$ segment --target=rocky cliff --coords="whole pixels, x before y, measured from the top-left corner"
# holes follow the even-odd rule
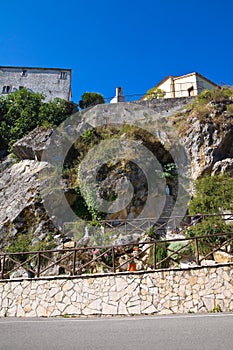
[[[223,102],[220,103],[210,104],[204,119],[200,118],[196,113],[191,110],[188,117],[186,113],[186,131],[181,131],[182,141],[190,156],[191,162],[192,178],[195,179],[205,174],[216,174],[222,172],[227,172],[232,175],[233,167],[233,113],[227,111],[228,103],[224,104]]]
[[[0,235],[2,248],[8,244],[10,240],[20,233],[33,233],[37,240],[42,241],[49,231],[58,238],[64,239],[62,232],[55,225],[53,219],[46,212],[39,188],[48,180],[38,175],[41,171],[50,167],[49,162],[42,160],[42,153],[51,144],[52,129],[48,130],[38,128],[12,146],[13,152],[17,158],[17,162],[8,156],[0,161]],[[185,109],[183,101],[180,107],[175,106],[176,115],[169,115],[167,108],[164,112],[166,118],[162,117],[163,113],[160,106],[159,114],[154,115],[164,120],[160,122],[160,130],[156,130],[156,138],[140,139],[142,134],[137,134],[137,144],[141,143],[154,152],[155,156],[164,164],[171,163],[169,152],[164,151],[168,142],[165,124],[175,127],[179,133],[179,138],[190,158],[189,174],[193,180],[207,173],[214,174],[221,172],[227,172],[233,177],[233,115],[231,107],[233,102],[231,97],[219,103],[211,103],[200,116],[196,105]],[[114,190],[115,182],[124,182],[126,178],[135,183],[137,192],[141,192],[140,197],[136,196],[132,205],[127,207],[123,218],[135,218],[140,213],[147,199],[148,189],[145,180],[145,175],[133,165],[122,170],[123,163],[112,169],[112,173],[104,174],[102,178],[101,191],[107,196]],[[104,114],[116,110],[119,115],[119,107],[117,103],[115,106],[111,105],[97,106],[87,112],[91,115],[93,112],[93,120],[98,121],[100,117],[104,119]],[[79,199],[77,195],[71,196],[73,187],[69,184],[70,178],[68,175],[61,184],[65,192],[72,197],[72,205]],[[121,123],[126,123],[129,116],[133,122],[133,116],[129,112],[129,104],[122,104]],[[75,127],[80,132],[85,132],[87,125],[81,114]],[[170,183],[173,193],[168,193],[172,200],[176,201],[177,189],[176,180],[172,179]],[[151,122],[148,111],[143,114],[139,108],[141,114]],[[122,217],[112,214],[107,217],[116,219]],[[80,155],[80,149],[76,149],[74,155]],[[127,135],[127,131],[121,135],[121,140]],[[155,112],[156,106],[151,105],[151,110]],[[69,125],[69,135],[73,132]],[[84,176],[90,176],[90,172]]]

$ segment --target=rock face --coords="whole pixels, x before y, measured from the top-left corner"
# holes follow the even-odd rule
[[[51,141],[52,130],[46,130],[38,128],[14,144],[13,151],[21,161],[15,164],[12,159],[7,158],[0,162],[0,232],[1,246],[5,246],[5,237],[13,237],[19,233],[36,233],[37,237],[43,237],[48,231],[54,231],[54,225],[44,209],[39,190],[41,177],[38,181],[38,174],[49,165],[41,160],[42,152],[47,148]],[[193,116],[189,121],[190,125],[182,136],[182,141],[191,159],[191,175],[193,180],[206,173],[214,174],[227,171],[233,177],[233,125],[229,123],[220,127],[209,120],[205,123],[201,122],[197,117]],[[93,127],[108,122],[107,118],[110,112],[114,121],[121,124],[133,122],[134,115],[131,111],[130,104],[101,105],[87,111],[91,117],[88,123],[82,120],[83,112],[77,118],[76,126],[78,131],[85,131],[88,125]],[[128,206],[122,217],[109,215],[110,219],[124,218],[133,219],[140,213],[142,202],[147,200],[147,190],[145,181],[136,180],[137,174],[143,180],[143,174],[137,169],[132,167],[131,172],[127,177],[135,182],[137,190],[141,193],[141,197],[135,197],[133,205]],[[163,150],[163,146],[169,141],[166,132],[166,125],[170,119],[161,118],[160,129],[154,130],[157,138],[157,157],[160,162],[166,155]],[[120,174],[120,168],[115,168],[112,174],[107,175],[103,183],[101,189],[107,197],[114,189],[116,180],[122,182],[127,174]],[[135,105],[134,109],[143,119],[148,118],[149,127],[153,117],[143,112],[143,107]],[[74,131],[72,125],[66,125],[66,130],[70,138]],[[184,107],[184,100],[179,108],[179,104],[174,107],[176,112]],[[162,103],[159,107],[159,114],[154,117],[159,119],[162,114]],[[173,110],[173,106],[169,109],[164,110],[164,114],[168,118],[168,114]],[[172,206],[170,202],[168,217],[172,211]],[[69,192],[69,187],[65,190]],[[140,140],[137,141],[140,146]]]
[[[50,137],[52,133],[52,129],[47,129],[46,131],[43,127],[38,127],[28,134],[28,135],[14,143],[13,148],[13,153],[21,160],[27,159],[34,160],[41,160],[42,153],[45,149],[46,145],[49,141],[49,137]]]
[[[38,173],[48,165],[44,162],[40,162],[33,160],[23,160],[8,167],[0,173],[0,201],[1,205],[0,218],[0,239],[3,246],[7,237],[13,237],[19,233],[31,232],[32,233],[36,232],[38,236],[54,228],[49,218],[48,218],[41,202],[39,190]]]
[[[226,159],[216,162],[213,167],[212,174],[215,175],[221,173],[228,173],[232,178],[233,176],[233,158],[226,158]]]
[[[233,124],[232,122],[233,116],[227,115],[221,103],[220,108],[217,104],[215,107],[217,109],[209,113],[205,122],[193,114],[191,117],[187,118],[187,123],[189,126],[184,134],[182,138],[183,143],[191,158],[191,175],[194,180],[204,174],[214,174],[228,172],[232,176],[233,141]],[[221,115],[219,111],[221,106]]]

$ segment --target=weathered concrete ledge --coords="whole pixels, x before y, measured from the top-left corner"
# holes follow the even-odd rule
[[[233,263],[206,267],[199,267],[187,269],[161,270],[120,273],[114,274],[71,276],[30,279],[24,279],[4,280],[0,282],[0,316],[23,317],[50,317],[70,315],[77,316],[102,315],[134,315],[184,313],[191,312],[209,312],[217,310],[227,312],[233,311]]]

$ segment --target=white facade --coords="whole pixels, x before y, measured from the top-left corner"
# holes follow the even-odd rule
[[[71,86],[72,72],[70,69],[52,68],[43,68],[21,67],[8,67],[0,66],[0,94],[3,95],[14,92],[20,89],[25,88],[31,91],[38,93],[43,93],[45,96],[45,101],[52,100],[57,97],[70,101],[71,97]]]
[[[203,90],[208,89],[210,90],[218,87],[217,85],[198,73],[194,72],[194,73],[187,74],[182,76],[168,76],[162,81],[154,87],[154,90],[160,89],[166,92],[165,98],[175,98],[182,97],[195,96],[202,92]],[[146,96],[142,99],[146,100],[147,98]]]

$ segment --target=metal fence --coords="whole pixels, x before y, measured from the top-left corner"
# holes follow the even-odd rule
[[[233,250],[233,232],[227,232],[208,235],[182,238],[166,239],[150,239],[144,242],[109,246],[97,246],[29,252],[8,253],[4,252],[0,252],[0,279],[19,277],[37,278],[46,276],[69,275],[76,276],[84,274],[107,273],[112,273],[124,271],[131,271],[164,268],[168,269],[176,267],[180,267],[180,261],[187,259],[194,265],[200,266],[207,259],[213,259],[214,254],[219,251],[231,257],[233,263],[233,256],[231,255]],[[227,214],[222,218],[229,221],[233,220],[233,214]],[[141,229],[141,226],[135,225],[133,229]],[[186,219],[186,229],[194,223],[188,224]],[[24,274],[20,275],[19,271],[23,270]]]
[[[18,271],[22,268],[29,278],[61,275],[65,274],[75,276],[90,273],[112,273],[124,271],[146,270],[150,269],[167,268],[179,267],[176,262],[182,259],[189,259],[192,255],[192,264],[199,265],[205,260],[211,257],[215,252],[219,251],[231,253],[233,246],[233,232],[228,233],[175,239],[158,241],[154,240],[137,244],[131,244],[107,247],[92,247],[52,250],[32,252],[8,253],[0,253],[1,268],[0,277],[2,279],[12,278],[21,276],[13,273]],[[176,249],[170,245],[173,243],[184,243]],[[203,244],[208,246],[208,250],[204,253],[199,249],[203,250]],[[215,237],[215,242],[212,241]]]
[[[141,93],[139,94],[134,94],[121,96],[124,100],[124,102],[134,102],[138,101],[145,96],[146,93]],[[109,97],[105,98],[105,103],[110,103],[110,101],[116,96],[111,96],[113,97]]]
[[[97,238],[97,244],[102,245],[109,245],[114,236],[116,241],[119,237],[131,235],[135,234],[142,235],[151,231],[156,232],[156,238],[159,239],[166,237],[167,235],[174,236],[178,234],[182,234],[186,231],[188,227],[201,221],[212,218],[221,219],[222,222],[233,223],[233,214],[229,213],[224,214],[202,214],[194,216],[186,215],[185,217],[177,216],[168,217],[152,218],[124,219],[102,220],[98,224],[100,235],[100,239]],[[92,222],[78,221],[74,222],[65,222],[63,226],[63,231],[64,235],[75,239],[76,241],[82,238],[86,230],[87,229],[92,227]]]
[[[181,97],[186,97],[195,96],[200,93],[205,89],[204,83],[200,81],[198,82],[191,81],[189,82],[183,82],[175,81],[175,84],[171,91],[167,92],[168,97],[165,94],[165,97],[158,98],[158,99],[171,98],[170,94],[171,95],[178,98]],[[135,102],[139,101],[143,98],[145,97],[148,92],[143,92],[145,93],[140,93],[127,95],[119,96],[120,100],[119,102],[123,100],[125,101],[123,102]],[[105,99],[105,103],[110,103],[112,99],[116,98],[116,96],[111,96],[113,97],[107,97],[103,99]],[[151,92],[151,100],[153,97],[153,92]],[[156,94],[154,94],[154,98],[157,99]]]

